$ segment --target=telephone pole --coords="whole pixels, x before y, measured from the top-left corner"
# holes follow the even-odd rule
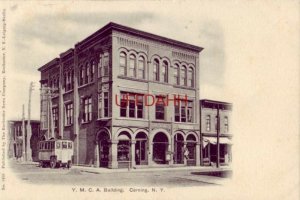
[[[23,103],[22,108],[22,159],[20,160],[24,161],[25,159],[25,154],[26,156],[25,149],[25,106]]]
[[[219,103],[217,106],[217,158],[216,167],[219,168],[220,164],[220,123],[219,108]]]
[[[29,91],[28,109],[28,113],[27,128],[27,135],[26,152],[26,161],[32,161],[32,152],[30,144],[30,141],[32,133],[30,121],[31,109],[31,95],[33,90],[34,84],[33,86],[33,82],[30,82]]]

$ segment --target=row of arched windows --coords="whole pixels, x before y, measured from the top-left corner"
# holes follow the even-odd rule
[[[141,79],[146,79],[146,61],[145,57],[141,55],[137,56],[133,54],[128,55],[122,50],[119,55],[119,59],[120,75],[130,77]],[[186,86],[190,87],[194,87],[194,67],[190,66],[175,64],[174,66],[173,83],[176,85]],[[169,63],[165,60],[160,60],[155,58],[152,63],[153,81],[157,81],[167,83],[169,82],[168,77],[169,67]]]

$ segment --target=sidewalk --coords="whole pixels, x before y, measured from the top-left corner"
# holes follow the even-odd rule
[[[79,170],[83,172],[96,173],[94,174],[111,173],[124,173],[128,172],[132,173],[137,172],[146,172],[163,171],[167,171],[186,170],[194,170],[198,172],[217,172],[231,170],[231,168],[226,166],[225,167],[217,168],[213,167],[197,166],[179,166],[181,167],[173,166],[163,167],[157,166],[153,166],[146,168],[141,168],[127,169],[129,168],[116,169],[100,168],[81,166],[77,166],[73,165],[71,169],[75,169]]]

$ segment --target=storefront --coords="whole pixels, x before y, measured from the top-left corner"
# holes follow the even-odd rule
[[[177,133],[174,137],[174,164],[184,164],[184,138],[181,134]]]
[[[167,137],[164,133],[160,132],[159,132],[154,136],[153,141],[153,159],[154,163],[159,164],[168,164],[168,160],[166,158],[167,153],[168,149],[169,142]]]
[[[217,161],[217,138],[215,137],[204,137],[203,140],[203,164],[206,165],[214,165]],[[231,149],[232,143],[230,139],[226,137],[220,137],[219,141],[220,145],[220,164],[223,165],[227,165],[231,163],[232,161],[232,156]]]
[[[148,163],[148,153],[147,155],[148,147],[148,141],[146,133],[140,132],[136,135],[135,153],[135,164],[138,165],[147,165]]]
[[[131,141],[130,134],[129,134],[126,132],[121,132],[118,137],[117,152],[118,168],[126,168],[130,167],[131,161]]]
[[[187,165],[190,166],[195,166],[196,164],[196,137],[193,135],[191,134],[187,136],[186,142],[186,146],[188,153],[186,157],[187,159]]]

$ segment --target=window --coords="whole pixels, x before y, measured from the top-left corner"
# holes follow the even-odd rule
[[[128,140],[120,140],[118,143],[118,154],[117,152],[118,161],[129,161],[130,159],[130,141]]]
[[[138,65],[138,78],[143,79],[145,79],[145,61],[144,57],[140,56],[139,58]]]
[[[130,55],[129,62],[129,76],[132,77],[136,77],[136,68],[135,63],[136,57],[134,55]]]
[[[218,116],[215,116],[215,131],[219,130],[218,129]]]
[[[187,86],[186,85],[186,68],[187,67],[183,66],[181,67],[180,80],[181,85]]]
[[[108,76],[109,74],[109,54],[108,53],[104,53],[103,64],[103,71],[104,69],[103,74],[104,76]]]
[[[155,81],[159,81],[159,63],[157,59],[155,59],[153,65],[153,80]]]
[[[168,80],[168,63],[165,61],[162,63],[161,76],[163,80],[163,82],[166,82],[167,84]]]
[[[80,72],[79,85],[83,85],[85,82],[85,67],[83,66],[80,67]]]
[[[120,63],[120,75],[122,75],[126,76],[127,74],[126,59],[126,54],[123,52],[120,53],[120,58],[119,63],[120,61],[119,65]]]
[[[135,107],[136,109],[135,102],[135,95],[129,95],[129,117],[131,118],[135,118],[135,110],[136,112]]]
[[[165,107],[164,103],[165,101],[165,97],[159,96],[156,97],[157,101],[155,105],[156,109],[156,119],[161,120],[165,120]]]
[[[175,104],[174,102],[174,114],[175,122],[193,122],[193,101],[182,100],[178,102]]]
[[[94,61],[92,61],[92,64],[90,70],[90,82],[93,82],[94,81],[94,77],[96,62]]]
[[[211,119],[210,115],[207,115],[206,118],[206,131],[210,131],[211,129]]]
[[[91,67],[89,63],[86,63],[86,68],[85,79],[84,84],[86,84],[90,82],[90,69]]]
[[[67,142],[62,142],[62,147],[63,149],[67,149]]]
[[[193,122],[193,102],[192,101],[188,101],[187,104],[187,122]]]
[[[72,69],[71,71],[65,72],[64,77],[64,83],[65,91],[69,91],[73,89],[73,85],[74,79],[73,77],[74,73]]]
[[[190,87],[194,87],[194,71],[192,67],[191,66],[188,70],[188,86]]]
[[[102,93],[99,93],[98,96],[98,118],[99,120],[102,116]]]
[[[83,101],[83,115],[82,122],[88,122],[92,120],[92,97],[86,97],[88,98],[84,98]]]
[[[226,115],[224,118],[224,123],[225,133],[228,133],[229,131],[229,127],[228,118]]]
[[[109,117],[109,93],[107,92],[105,92],[103,93],[104,97],[104,117]]]
[[[136,95],[138,96],[136,96],[137,100],[137,118],[143,118],[143,98],[144,100],[143,96]]]
[[[52,113],[53,119],[54,127],[58,127],[58,108],[56,107],[54,108],[52,108]]]
[[[179,66],[176,64],[175,63],[174,70],[174,84],[179,85]]]
[[[99,57],[98,70],[98,78],[102,77],[102,65],[103,59],[101,55],[101,53]]]
[[[69,125],[73,124],[73,103],[68,103],[70,104],[66,104],[65,107],[65,125]]]
[[[133,93],[129,93],[121,92],[120,107],[120,115],[121,117],[138,118],[143,118],[144,105],[143,104],[144,95],[140,94]]]

